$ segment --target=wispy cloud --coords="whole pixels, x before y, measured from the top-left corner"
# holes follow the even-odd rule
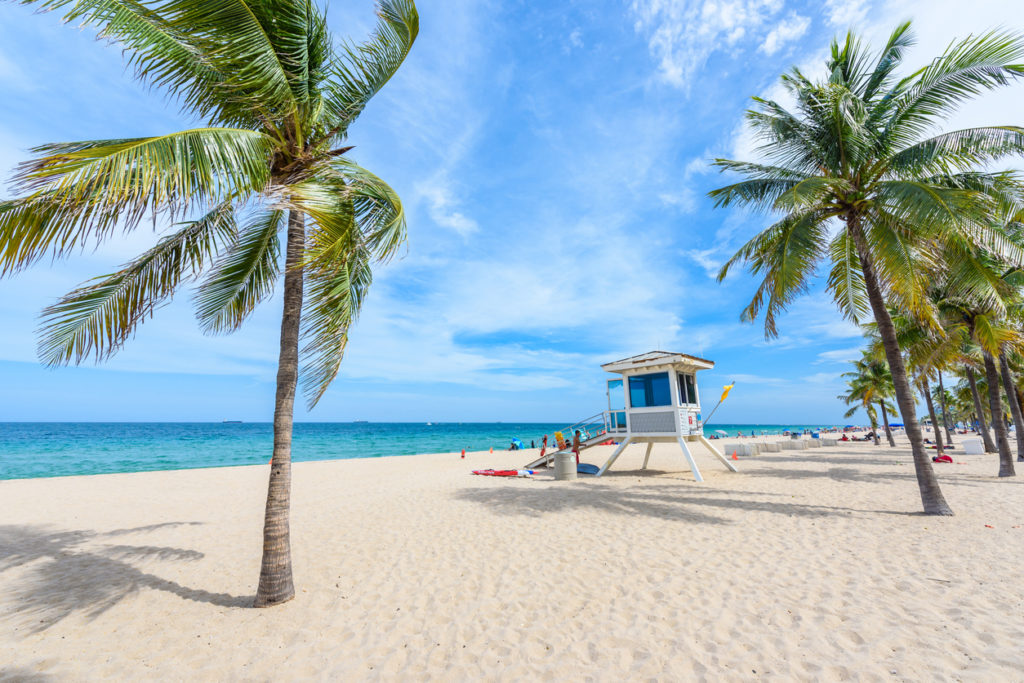
[[[459,203],[454,197],[450,182],[445,175],[441,174],[429,180],[417,183],[415,187],[417,196],[426,201],[429,215],[437,225],[452,230],[464,238],[475,232],[480,228],[476,220],[465,215],[458,209]]]
[[[861,353],[861,347],[851,347],[847,348],[837,349],[819,353],[814,364],[833,363],[847,363],[860,357]]]
[[[844,28],[860,24],[866,17],[871,4],[870,0],[824,0],[823,11],[829,24],[835,27]]]
[[[574,28],[568,36],[564,48],[564,52],[568,53],[575,49],[579,49],[584,47],[584,42],[582,38],[582,30],[579,28]]]
[[[635,17],[635,29],[646,36],[650,52],[658,61],[658,69],[662,78],[671,84],[684,89],[688,88],[691,78],[714,51],[736,46],[751,34],[759,34],[766,21],[778,13],[783,7],[783,0],[632,0],[631,9]]]
[[[810,19],[805,16],[801,16],[791,12],[786,18],[781,21],[769,32],[764,41],[759,47],[759,51],[770,56],[774,54],[786,44],[802,37],[810,26]]]

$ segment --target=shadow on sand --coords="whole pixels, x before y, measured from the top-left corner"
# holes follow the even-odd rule
[[[57,678],[48,674],[31,671],[27,669],[18,667],[13,668],[0,666],[0,682],[5,683],[48,683],[57,681]]]
[[[134,560],[198,561],[205,556],[198,551],[164,546],[113,544],[102,543],[129,534],[143,533],[163,527],[199,523],[190,522],[160,524],[99,533],[88,531],[58,531],[35,525],[0,525],[0,574],[27,565],[28,573],[15,582],[5,581],[4,601],[13,604],[13,612],[29,618],[28,630],[35,632],[43,631],[74,613],[80,613],[92,620],[128,597],[144,589],[165,591],[184,599],[228,607],[241,607],[251,605],[252,596],[236,596],[187,587],[140,570],[130,563]]]
[[[917,479],[909,449],[906,453],[890,456],[880,455],[872,457],[861,454],[853,455],[808,451],[802,456],[766,454],[744,459],[753,469],[747,470],[756,475],[791,479],[828,478],[844,481],[856,481],[868,483],[897,479]],[[967,456],[972,457],[991,457],[992,475],[959,472],[955,464],[933,464],[934,468],[941,478],[942,485],[959,486],[973,486],[988,485],[994,482],[1024,484],[1024,480],[1012,478],[999,478],[997,474],[999,465],[997,456],[991,453],[986,456]],[[837,465],[826,470],[766,468],[757,469],[758,461],[776,463],[809,463]],[[852,466],[884,466],[889,467],[900,464],[899,470],[867,471],[852,469]],[[963,456],[955,451],[949,453],[956,461]],[[956,477],[942,476],[950,474]]]
[[[738,521],[722,515],[721,511],[765,512],[787,516],[822,517],[859,513],[876,514],[910,515],[915,513],[868,510],[832,505],[812,505],[762,499],[780,494],[719,489],[698,485],[661,484],[649,481],[642,486],[624,487],[607,485],[590,480],[577,486],[532,488],[518,486],[497,488],[464,488],[455,493],[456,499],[485,505],[500,515],[522,515],[534,517],[564,510],[593,510],[616,514],[639,515],[670,520],[704,524],[731,524]],[[616,476],[638,476],[641,472],[619,471]],[[662,474],[656,470],[646,470],[644,476]]]

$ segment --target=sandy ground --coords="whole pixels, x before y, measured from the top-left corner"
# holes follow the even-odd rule
[[[731,474],[699,448],[694,449],[707,481],[696,485],[677,448],[657,446],[648,472],[639,472],[644,447],[632,446],[605,478],[557,483],[548,475],[516,480],[470,476],[470,468],[524,464],[524,453],[441,455],[297,464],[294,470],[292,530],[297,599],[266,611],[249,608],[257,578],[267,466],[0,482],[0,680],[565,680],[1024,680],[1024,464],[1017,478],[998,480],[995,456],[956,456],[957,464],[937,466],[954,518],[923,517],[908,449],[891,450],[860,443],[833,448],[775,453],[740,460],[741,474]],[[609,448],[584,452],[585,461],[602,463]]]

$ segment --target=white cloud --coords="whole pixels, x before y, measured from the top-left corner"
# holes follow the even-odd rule
[[[870,4],[870,0],[825,0],[823,10],[830,25],[840,28],[854,27],[858,25],[866,18]]]
[[[582,39],[582,29],[576,28],[568,35],[568,42],[564,51],[568,52],[575,48],[580,48],[584,47],[584,43]]]
[[[814,364],[833,363],[846,363],[854,360],[860,357],[862,348],[860,347],[851,347],[849,348],[837,349],[824,352],[818,354],[818,359]]]
[[[802,377],[800,381],[811,384],[830,384],[837,383],[840,379],[839,373],[835,372],[821,372]]]
[[[758,50],[768,55],[773,55],[787,43],[797,39],[804,35],[809,27],[811,20],[807,17],[798,15],[794,13],[790,13],[787,18],[781,21],[770,31]]]
[[[632,0],[631,9],[636,18],[635,29],[646,36],[650,52],[658,61],[658,69],[662,78],[673,85],[686,89],[691,78],[704,64],[708,57],[717,50],[737,45],[742,38],[755,31],[781,10],[784,0]]]
[[[427,209],[431,219],[439,226],[452,230],[464,238],[476,232],[479,228],[477,221],[465,215],[458,210],[458,203],[453,196],[450,184],[443,176],[439,175],[429,180],[416,183],[415,188],[418,197],[423,198],[427,203]]]
[[[665,205],[678,208],[685,213],[693,212],[696,208],[696,197],[694,193],[690,188],[685,187],[675,192],[665,192],[659,193],[658,197]]]
[[[716,278],[721,267],[725,261],[723,248],[716,246],[710,248],[701,250],[695,249],[685,251],[684,254],[693,260],[704,269],[708,277],[713,279]]]

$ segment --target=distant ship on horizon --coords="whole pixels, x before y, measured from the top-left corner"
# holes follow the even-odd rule
[[[368,421],[366,420],[357,420],[353,421],[353,424],[368,424]]]
[[[222,424],[240,424],[243,422],[240,420],[224,420],[223,419]]]

